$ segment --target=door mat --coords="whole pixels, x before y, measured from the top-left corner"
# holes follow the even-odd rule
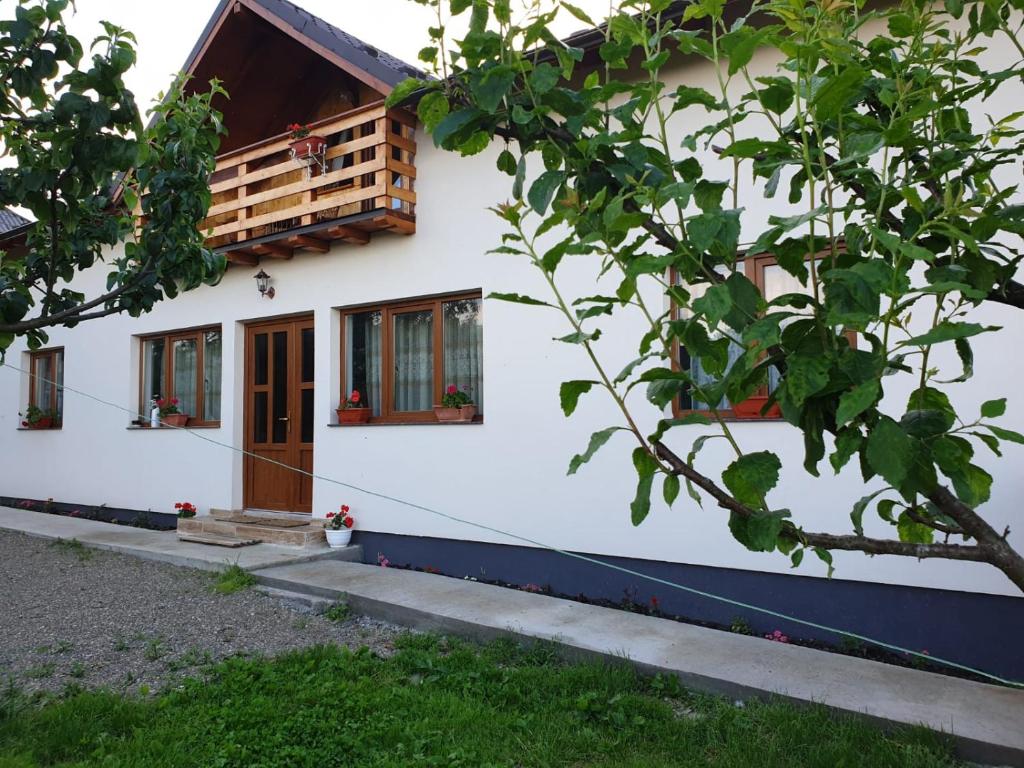
[[[259,525],[278,528],[289,528],[300,527],[309,525],[309,521],[299,519],[266,517],[242,514],[238,514],[224,519],[227,522],[250,525]]]

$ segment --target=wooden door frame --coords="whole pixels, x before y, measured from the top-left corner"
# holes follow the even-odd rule
[[[302,352],[301,341],[303,328],[315,328],[314,313],[297,314],[256,320],[245,323],[243,365],[243,443],[245,454],[243,459],[242,496],[243,508],[253,508],[253,482],[255,463],[260,460],[254,456],[255,444],[253,440],[253,392],[255,376],[255,346],[253,342],[255,334],[265,329],[269,334],[286,329],[289,335],[288,364],[288,441],[280,445],[286,446],[287,465],[295,467],[301,466],[300,455],[305,445],[312,452],[312,443],[306,444],[301,442],[301,390],[315,387],[315,376],[313,382],[302,382]],[[290,488],[288,509],[283,511],[311,513],[312,504],[300,504],[301,479]],[[267,387],[272,387],[273,375],[272,367],[268,367]],[[272,390],[267,400],[269,412],[273,414]],[[268,438],[272,437],[272,423],[269,427]],[[272,346],[268,350],[273,361]]]

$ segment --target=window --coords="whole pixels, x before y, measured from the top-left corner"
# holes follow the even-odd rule
[[[44,412],[44,418],[50,418],[50,428],[60,428],[62,424],[63,410],[63,381],[64,353],[62,348],[43,350],[30,353],[30,382],[29,405]]]
[[[153,400],[161,398],[177,398],[179,411],[189,416],[189,426],[218,426],[220,419],[222,371],[222,335],[219,327],[176,332],[143,338],[141,342],[142,372],[141,379],[140,414],[147,423]]]
[[[743,270],[745,276],[755,284],[767,302],[789,293],[809,293],[810,286],[801,282],[783,269],[772,255],[760,255],[744,259],[738,268]],[[781,415],[775,405],[763,417],[760,412],[766,398],[779,385],[779,372],[773,368],[768,371],[768,385],[762,388],[739,410],[745,418],[777,418]],[[680,369],[687,370],[698,385],[703,381],[710,382],[718,378],[705,373],[699,360],[691,359],[685,348],[679,346],[677,359]],[[676,413],[692,411],[709,411],[709,404],[701,401],[689,391],[679,397],[675,405]],[[721,414],[726,417],[739,415],[733,408],[726,398],[716,405]],[[743,348],[736,344],[730,344],[728,366],[743,353]],[[706,284],[690,287],[691,297],[695,299],[707,288]],[[854,344],[852,333],[849,337]]]
[[[342,389],[345,395],[357,389],[372,412],[371,422],[434,422],[433,406],[440,403],[442,394],[448,386],[453,385],[466,392],[477,407],[477,420],[483,412],[482,347],[482,298],[478,293],[392,303],[387,305],[342,310]]]

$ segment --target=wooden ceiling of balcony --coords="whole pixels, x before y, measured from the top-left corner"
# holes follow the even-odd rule
[[[211,79],[219,79],[230,98],[219,98],[214,104],[223,114],[228,133],[222,142],[221,153],[227,153],[281,132],[290,123],[310,123],[382,98],[380,93],[346,73],[299,41],[288,35],[246,7],[241,5],[224,15],[193,63],[191,85],[195,89],[205,88]]]

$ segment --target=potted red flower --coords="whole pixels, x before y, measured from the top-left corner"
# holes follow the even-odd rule
[[[347,547],[350,542],[355,519],[349,514],[350,506],[342,504],[338,512],[331,512],[326,515],[327,523],[325,528],[328,544],[331,548]]]
[[[763,414],[762,412],[769,400],[769,395],[764,395],[756,394],[738,403],[732,404],[732,411],[734,416],[738,419],[781,418],[781,410],[777,402],[773,403]]]
[[[358,424],[368,422],[372,414],[371,408],[370,410],[362,400],[361,393],[357,390],[353,390],[348,398],[343,400],[340,406],[336,410],[339,424]]]
[[[194,505],[189,502],[177,502],[174,506],[177,511],[177,516],[180,518],[188,518],[195,517],[197,509]]]
[[[156,404],[159,410],[159,418],[161,423],[166,426],[182,428],[186,426],[190,415],[181,412],[178,407],[179,402],[178,398],[160,398],[156,400]]]
[[[459,389],[456,385],[452,384],[447,387],[445,394],[442,397],[442,404],[434,406],[434,411],[438,421],[463,423],[472,421],[476,414],[476,408],[467,392]]]
[[[321,156],[326,148],[326,138],[311,133],[311,125],[303,125],[294,123],[287,126],[291,140],[290,145],[294,159],[300,159]]]
[[[48,429],[52,428],[55,422],[54,412],[42,409],[34,405],[29,405],[24,414],[18,414],[24,417],[21,423],[21,427],[29,429]]]

